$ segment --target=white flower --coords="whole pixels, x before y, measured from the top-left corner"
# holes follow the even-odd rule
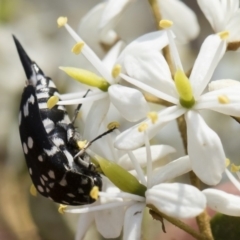
[[[120,43],[117,43],[111,50],[105,58],[101,61],[93,51],[82,40],[73,30],[65,21],[63,24],[77,43],[74,49],[78,49],[89,61],[96,69],[100,73],[101,77],[96,76],[98,75],[91,74],[87,71],[69,68],[60,68],[62,69],[72,76],[77,76],[89,78],[96,79],[95,82],[99,82],[103,81],[110,85],[107,90],[107,92],[102,92],[94,95],[92,98],[95,101],[108,98],[109,100],[104,103],[98,103],[96,107],[101,115],[97,117],[101,121],[106,112],[103,108],[107,109],[110,102],[116,107],[123,117],[130,121],[137,121],[144,117],[149,109],[147,103],[144,98],[141,92],[135,89],[126,87],[119,85],[112,75],[112,69],[115,62],[120,51],[121,45]],[[122,59],[126,55],[128,56],[132,54],[136,51],[140,51],[152,45],[158,49],[164,47],[167,43],[167,39],[166,34],[162,31],[158,31],[158,32],[147,34],[137,39],[132,43],[130,44],[130,48],[126,48],[121,56]],[[65,105],[66,104],[75,104],[85,102],[92,99],[90,93],[90,97],[85,99],[76,99],[69,101],[61,101],[57,104]],[[120,71],[120,69],[118,70],[116,65],[115,71]],[[158,40],[162,38],[162,42]],[[62,18],[59,18],[59,23]],[[96,120],[94,118],[94,123]]]
[[[148,126],[148,133],[150,138],[154,137],[162,127],[170,121],[175,119],[184,114],[187,126],[188,152],[192,165],[192,169],[203,182],[210,185],[215,185],[221,180],[222,174],[225,168],[225,154],[220,140],[217,134],[207,126],[205,122],[199,113],[200,109],[209,109],[233,116],[240,116],[240,93],[238,88],[229,88],[202,94],[210,79],[215,68],[226,50],[226,42],[218,35],[210,35],[204,42],[191,72],[189,79],[185,76],[179,56],[176,47],[172,38],[172,32],[168,29],[168,33],[172,58],[175,66],[175,81],[173,81],[169,68],[163,56],[156,52],[152,51],[146,52],[140,56],[138,55],[135,59],[132,54],[131,65],[126,66],[126,71],[131,77],[124,74],[120,74],[125,80],[139,88],[157,97],[172,103],[174,106],[166,108],[157,114],[154,121],[149,118],[144,121]],[[122,133],[116,138],[115,145],[118,149],[125,150],[134,149],[144,144],[144,134],[139,131],[139,123],[131,128]]]
[[[185,43],[196,38],[200,32],[200,28],[197,19],[196,15],[183,1],[175,0],[157,0],[162,19],[170,19],[175,23],[173,27],[173,30],[176,36],[178,42]]]
[[[93,205],[79,208],[73,207],[68,207],[64,212],[74,213],[89,213],[94,212],[94,215],[90,214],[85,221],[80,221],[80,224],[78,232],[78,240],[84,235],[82,229],[86,231],[86,222],[89,223],[89,219],[95,219],[98,230],[100,225],[102,229],[101,234],[105,236],[117,237],[117,233],[120,234],[119,227],[121,228],[123,224],[123,240],[129,240],[133,239],[137,240],[141,238],[141,225],[144,209],[147,203],[153,205],[160,211],[170,216],[178,218],[188,218],[195,217],[203,211],[206,205],[206,200],[204,195],[199,190],[192,186],[186,184],[174,183],[163,183],[166,181],[191,171],[191,166],[188,155],[172,162],[162,167],[154,172],[152,172],[152,162],[150,145],[147,134],[145,134],[146,146],[146,161],[142,161],[147,163],[147,179],[144,184],[148,187],[144,197],[123,192],[111,191],[99,193],[100,199],[105,199],[108,201],[97,206]],[[138,179],[142,182],[141,172],[138,171],[139,167],[137,167]],[[119,217],[112,213],[112,209],[118,211],[120,215]],[[96,218],[96,213],[100,210],[99,214],[102,218]],[[122,215],[124,212],[125,208],[124,225],[122,220]],[[105,216],[109,215],[109,219],[107,219],[105,223]],[[131,153],[128,157],[132,158]],[[84,218],[88,215],[84,214]],[[120,210],[117,208],[123,208]],[[102,223],[98,223],[99,220]]]
[[[80,34],[84,35],[88,34],[87,38],[90,42],[93,41],[91,38],[95,38],[94,40],[100,42],[111,45],[117,40],[118,36],[114,29],[119,21],[121,17],[123,12],[127,7],[133,0],[120,0],[116,1],[112,0],[108,0],[100,3],[95,6],[82,18],[80,23],[79,30]]]
[[[239,0],[214,0],[210,1],[206,0],[197,0],[198,3],[205,16],[211,25],[213,29],[216,33],[223,31],[229,31],[230,35],[227,41],[229,42],[233,42],[240,41],[240,34],[239,27],[240,17]]]
[[[117,25],[122,25],[122,28],[126,30],[125,32],[129,35],[127,31],[126,25],[127,24],[124,18],[124,11],[128,8],[130,4],[138,1],[128,0],[120,0],[116,1],[112,0],[107,0],[109,1],[102,2],[93,7],[81,20],[80,24],[79,29],[80,34],[87,40],[89,45],[99,42],[111,45],[115,42],[118,38],[126,39],[126,36],[121,36],[119,37],[116,28]],[[184,43],[196,38],[199,33],[199,27],[195,13],[186,5],[182,1],[176,0],[158,0],[159,12],[163,18],[172,19],[176,24],[174,28],[178,41]],[[147,5],[141,8],[142,3],[138,2],[131,8],[135,11],[139,11],[147,15],[150,11],[146,9]],[[135,19],[136,24],[133,30],[135,32],[134,36],[139,36],[139,33],[136,35],[140,28],[141,24],[138,20]]]
[[[227,215],[234,216],[240,216],[240,196],[233,195],[220,190],[214,189],[207,189],[202,191],[205,196],[206,196],[207,202],[207,206],[216,211]]]

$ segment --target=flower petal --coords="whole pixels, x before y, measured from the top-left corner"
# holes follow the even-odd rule
[[[238,25],[239,27],[240,15],[240,9],[238,9],[238,10],[232,17],[228,23],[226,28],[230,33],[230,35],[228,39],[226,40],[229,42],[240,41],[240,33],[239,29]]]
[[[123,41],[119,41],[111,48],[103,59],[102,61],[104,64],[109,70],[111,72],[114,65],[117,59],[117,58],[119,55],[123,45]]]
[[[91,225],[93,223],[94,219],[94,213],[82,213],[78,221],[77,231],[76,233],[75,240],[79,240],[83,239],[84,236]]]
[[[216,211],[227,215],[234,216],[240,216],[240,196],[233,195],[220,190],[214,189],[207,189],[202,191],[205,196],[206,196],[207,200],[207,206]]]
[[[110,86],[108,89],[110,99],[113,104],[124,118],[129,121],[135,122],[146,117],[146,116],[149,111],[149,107],[142,93],[139,91],[135,89],[115,84],[115,85]]]
[[[131,2],[134,2],[131,0],[122,0],[118,1],[112,0],[108,0],[106,3],[104,10],[102,14],[101,19],[98,26],[99,26],[101,37],[102,42],[106,43],[111,45],[116,39],[117,35],[113,29],[119,20],[124,10]]]
[[[225,88],[210,92],[201,96],[198,102],[194,107],[196,109],[209,109],[228,115],[233,116],[240,117],[240,88],[239,84],[234,86]]]
[[[155,186],[152,188],[146,191],[146,203],[154,205],[158,210],[170,216],[178,218],[190,218],[194,217],[198,215],[205,209],[206,203],[206,199],[203,193],[196,188],[192,186],[186,184],[176,183],[164,183]]]
[[[176,40],[182,42],[180,43],[185,43],[196,38],[199,33],[200,30],[196,15],[195,14],[190,8],[181,1],[177,0],[170,0],[166,1],[158,0],[158,6],[159,4],[161,14],[163,19],[171,19],[174,23],[172,27],[173,32],[176,34]],[[180,21],[178,20],[181,19]]]
[[[132,150],[137,148],[143,145],[144,143],[144,132],[139,132],[138,128],[142,123],[146,123],[148,126],[148,130],[147,130],[149,137],[149,139],[153,138],[163,126],[164,126],[170,121],[175,119],[181,115],[186,111],[185,109],[178,106],[173,106],[167,108],[163,110],[158,113],[158,120],[156,123],[152,124],[151,120],[147,119],[143,122],[134,126],[123,132],[119,135],[116,137],[114,145],[115,147],[121,150]]]
[[[208,127],[203,119],[199,113],[195,111],[188,111],[185,115],[187,126],[188,151],[189,156],[192,163],[192,168],[196,175],[206,184],[211,185],[215,185],[219,183],[222,177],[222,174],[226,167],[225,164],[225,159],[226,159],[221,141],[218,136],[213,130]]]
[[[178,99],[178,95],[173,81],[171,75],[168,65],[165,59],[159,51],[150,51],[152,50],[144,51],[140,51],[136,49],[136,51],[130,55],[126,55],[123,63],[123,72],[126,71],[127,75],[140,81],[150,86],[174,97]]]
[[[124,207],[116,207],[114,208],[95,212],[95,219],[97,228],[101,235],[106,238],[115,238],[119,236],[120,236],[123,224],[124,216]],[[108,200],[108,202],[115,202],[118,200],[116,199],[114,200]]]
[[[220,35],[209,35],[205,40],[201,47],[200,51],[197,58],[195,62],[189,79],[192,85],[194,96],[197,100],[207,85],[217,65],[226,51],[226,42],[222,40],[219,36]]]
[[[221,79],[219,80],[211,81],[208,86],[208,88],[209,92],[217,90],[224,88],[231,87],[233,86],[234,87],[240,86],[240,82],[236,80],[230,79]]]
[[[127,45],[127,46],[122,52],[117,62],[118,63],[121,65],[123,65],[123,64],[125,57],[130,55],[130,56],[139,51],[143,51],[142,52],[146,51],[155,50],[159,51],[163,49],[168,43],[168,40],[167,35],[165,31],[157,31],[155,32],[147,33],[136,39],[134,41]]]
[[[140,240],[141,238],[141,225],[143,216],[143,212],[145,207],[145,203],[137,203],[131,206],[126,210],[124,222],[123,236],[123,240]]]
[[[224,11],[219,0],[210,0],[212,1],[204,0],[197,0],[199,6],[207,19],[211,25],[215,32],[219,32],[225,30],[225,25],[226,27],[224,16]]]
[[[149,148],[151,148],[152,161],[154,162],[158,160],[160,160],[165,157],[171,153],[175,152],[175,150],[173,147],[166,145],[153,145]],[[145,167],[146,167],[147,162],[146,155],[146,148],[144,147],[136,149],[132,152],[135,156],[142,168]],[[128,154],[125,154],[119,159],[118,164],[124,168],[125,169],[129,171],[134,169],[134,166],[133,166]]]
[[[184,174],[192,170],[190,161],[189,156],[184,156],[169,163],[159,169],[155,171],[151,180],[153,185],[157,185],[157,184],[165,182],[175,178]]]
[[[98,56],[103,56],[104,52],[102,48],[99,43],[100,41],[100,37],[98,29],[98,25],[103,13],[106,3],[105,1],[94,6],[85,16],[81,18],[81,20],[79,24],[78,31],[83,39],[87,41],[88,44],[94,51]]]

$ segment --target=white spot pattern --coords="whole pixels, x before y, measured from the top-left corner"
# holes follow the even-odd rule
[[[28,137],[28,143],[27,143],[29,148],[31,149],[33,146],[33,139],[30,137]]]
[[[45,183],[43,179],[41,178],[40,177],[40,182],[41,182],[44,187],[45,185]]]
[[[59,145],[64,145],[64,141],[60,138],[53,138],[53,140],[52,140],[57,147],[61,146]]]
[[[58,148],[55,146],[54,146],[50,149],[52,150],[44,149],[44,151],[48,156],[52,156],[56,154],[58,152]]]
[[[66,150],[63,151],[65,155],[66,156],[70,167],[72,167],[74,162],[73,160],[73,156]]]
[[[43,162],[43,158],[40,154],[38,157],[38,160],[41,162]]]
[[[48,173],[48,174],[50,178],[55,179],[55,175],[54,171],[50,170]]]
[[[62,186],[66,186],[67,184],[67,182],[65,178],[64,178],[58,183]]]
[[[28,99],[26,103],[23,107],[23,111],[24,117],[27,117],[29,114],[29,103],[35,104],[34,103],[35,99],[34,101],[34,97],[32,94]]]
[[[29,153],[28,152],[28,149],[26,143],[23,143],[23,149],[25,154]]]
[[[38,185],[37,188],[39,191],[40,192],[44,192],[44,190],[42,186]]]
[[[46,131],[48,133],[52,130],[54,129],[55,125],[53,121],[48,118],[47,118],[43,120],[43,124]]]
[[[29,174],[32,175],[32,170],[33,169],[29,168]]]
[[[48,92],[41,92],[36,94],[37,98],[38,99],[45,98],[49,98],[49,96]]]
[[[72,198],[76,197],[75,196],[74,194],[70,193],[69,193],[66,195]]]
[[[48,181],[48,179],[45,175],[41,175],[41,177],[42,177],[44,181]]]
[[[39,103],[38,106],[39,104],[39,109],[47,109],[48,107],[47,108],[47,103],[43,102],[45,103]]]

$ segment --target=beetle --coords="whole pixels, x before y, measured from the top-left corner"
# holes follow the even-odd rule
[[[90,194],[91,190],[96,186],[100,191],[102,187],[102,180],[100,174],[97,172],[94,164],[90,162],[90,158],[85,152],[78,154],[80,149],[77,142],[81,140],[81,136],[74,126],[74,122],[81,105],[78,106],[75,115],[74,120],[70,121],[68,114],[64,106],[55,105],[51,110],[47,106],[47,102],[50,97],[55,96],[61,97],[54,83],[51,78],[47,77],[37,64],[31,60],[16,37],[13,36],[14,41],[27,78],[26,85],[23,91],[20,105],[19,118],[19,130],[22,146],[30,176],[35,187],[40,194],[58,203],[68,205],[80,205],[93,203],[95,201]]]

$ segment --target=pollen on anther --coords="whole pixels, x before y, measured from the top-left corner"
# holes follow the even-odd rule
[[[60,204],[59,209],[58,207],[58,212],[62,214],[64,214],[67,207],[64,205]]]
[[[144,122],[145,123],[141,123],[138,128],[138,130],[139,132],[143,132],[148,128],[148,124]]]
[[[118,77],[121,72],[121,65],[117,64],[113,67],[112,71],[112,75],[114,78]]]
[[[96,186],[95,186],[91,189],[90,194],[91,198],[97,200],[98,198],[99,192],[99,188]]]
[[[59,17],[57,20],[58,27],[60,27],[64,26],[67,22],[68,21],[67,17]]]
[[[218,102],[222,104],[228,104],[230,101],[228,97],[229,96],[224,95],[220,95],[219,97],[218,95]]]
[[[78,141],[77,144],[80,149],[84,149],[85,145],[86,147],[87,141],[88,140],[83,140],[85,141]]]
[[[30,188],[30,194],[35,197],[37,196],[37,191],[34,185],[32,184]]]
[[[230,159],[226,158],[225,161],[225,166],[228,167],[229,166],[231,162],[230,163]]]
[[[120,124],[118,122],[114,121],[115,122],[110,122],[107,126],[107,127],[109,130],[115,128],[119,128]]]
[[[222,40],[226,40],[229,36],[229,32],[227,31],[223,31],[218,33],[219,36]]]
[[[238,166],[232,163],[231,166],[231,171],[235,173],[235,172],[239,172],[240,170],[240,166]]]
[[[148,119],[149,117],[150,119],[152,123],[152,124],[156,123],[158,119],[158,115],[157,112],[149,112],[147,115]]]
[[[51,109],[58,103],[59,99],[57,96],[51,96],[48,100],[47,102],[47,106],[50,110]]]
[[[75,54],[77,55],[81,53],[82,49],[84,46],[84,42],[80,42],[76,43],[73,47],[71,51]]]
[[[169,28],[173,25],[173,22],[169,20],[164,19],[159,22],[159,26],[164,29]]]

